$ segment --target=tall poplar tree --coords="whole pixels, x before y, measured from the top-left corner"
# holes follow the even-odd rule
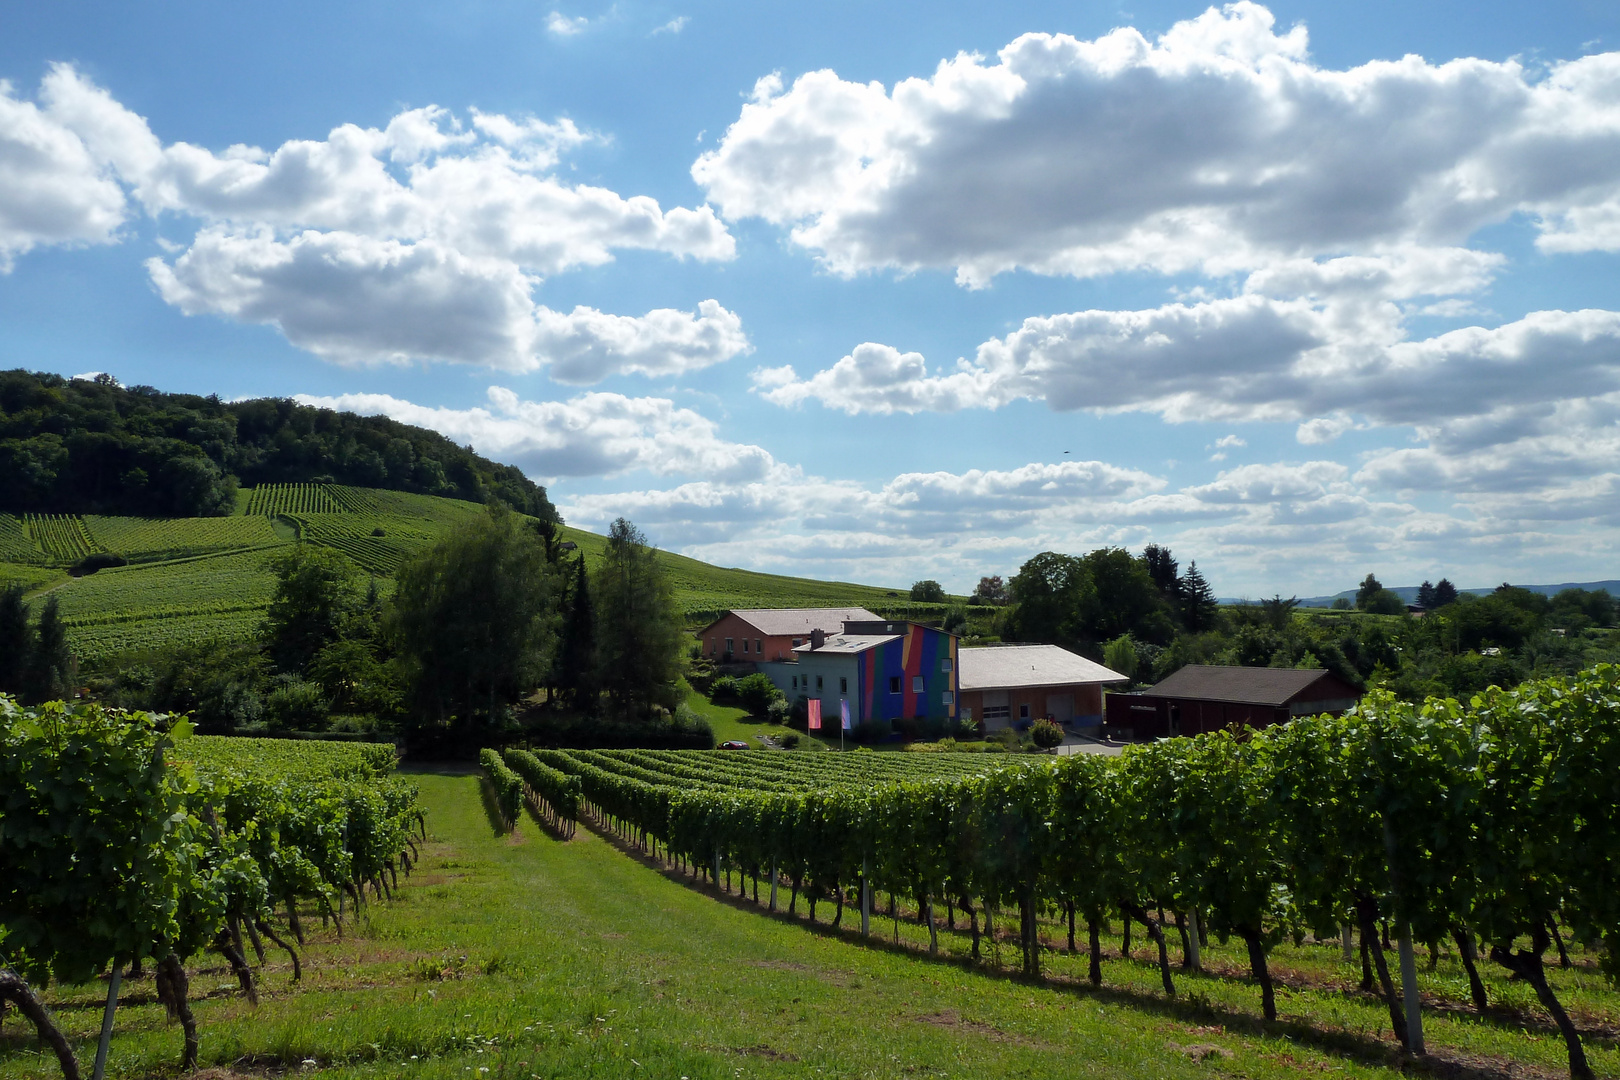
[[[568,590],[552,682],[560,696],[576,709],[588,713],[594,712],[597,702],[595,616],[584,558],[582,553],[575,562],[574,581]]]

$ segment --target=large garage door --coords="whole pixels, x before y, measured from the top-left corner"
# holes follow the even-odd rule
[[[1064,694],[1046,695],[1046,713],[1060,723],[1067,723],[1073,718],[1073,697],[1072,693]]]

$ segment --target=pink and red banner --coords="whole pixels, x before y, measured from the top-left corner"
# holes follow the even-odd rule
[[[820,730],[822,725],[821,710],[821,700],[812,698],[808,702],[808,730]]]

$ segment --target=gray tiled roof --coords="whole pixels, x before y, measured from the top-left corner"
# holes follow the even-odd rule
[[[861,607],[835,608],[761,609],[734,609],[729,613],[739,617],[765,636],[793,636],[808,637],[812,630],[819,629],[829,634],[841,632],[845,621],[877,621],[881,617]]]

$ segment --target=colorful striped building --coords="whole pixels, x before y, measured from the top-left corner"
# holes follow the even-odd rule
[[[891,722],[902,717],[948,721],[957,719],[959,694],[958,636],[921,624],[897,620],[845,621],[841,634],[813,634],[809,641],[792,650],[796,660],[757,665],[793,701],[819,698],[825,725],[835,730],[847,702],[853,727],[861,724]]]

